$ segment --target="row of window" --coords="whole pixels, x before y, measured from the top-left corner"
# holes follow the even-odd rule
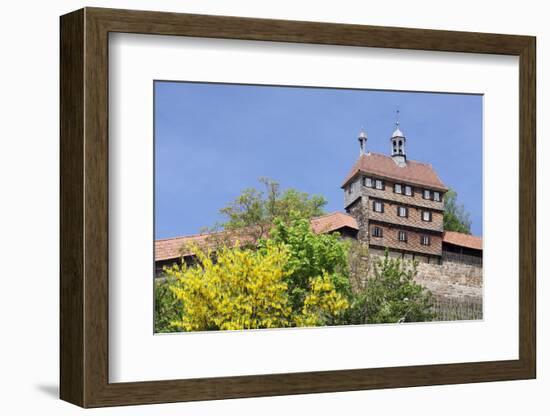
[[[375,200],[374,199],[372,208],[374,212],[383,213],[384,211],[384,202]],[[397,216],[402,217],[408,218],[409,207],[397,206]],[[432,212],[428,210],[421,210],[421,217],[422,221],[431,222],[432,220]]]
[[[406,231],[400,230],[397,233],[397,237],[398,241],[403,242],[408,242],[408,234]],[[372,228],[372,236],[375,237],[379,238],[383,237],[383,230],[381,227],[375,226],[373,227]],[[422,245],[429,246],[431,243],[431,237],[428,235],[421,235],[420,238],[420,244]]]
[[[374,179],[370,177],[363,177],[363,185],[367,187],[374,188],[380,190],[385,190],[385,184],[383,180],[379,179]],[[414,196],[414,192],[413,188],[409,185],[395,183],[393,189],[394,193],[402,194],[408,196]],[[433,191],[429,189],[423,189],[423,198],[425,199],[432,200],[437,202],[441,202],[441,193],[437,191]]]

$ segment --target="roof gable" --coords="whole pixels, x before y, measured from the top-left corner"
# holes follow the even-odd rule
[[[346,178],[342,186],[343,188],[357,173],[362,173],[371,174],[412,184],[416,184],[438,189],[444,191],[448,189],[441,180],[431,165],[413,160],[407,160],[405,166],[401,167],[389,156],[381,154],[369,152],[360,156],[353,166]]]

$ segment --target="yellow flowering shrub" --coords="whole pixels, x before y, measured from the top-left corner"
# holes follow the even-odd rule
[[[180,319],[171,323],[174,327],[185,331],[224,330],[234,330],[260,328],[277,328],[295,326],[308,326],[323,325],[326,317],[335,316],[348,307],[347,301],[335,289],[330,276],[326,273],[322,276],[310,279],[310,289],[307,293],[303,308],[298,312],[292,310],[289,298],[287,279],[291,271],[286,267],[290,254],[288,248],[283,244],[268,243],[261,251],[236,247],[219,247],[215,254],[209,250],[198,247],[191,247],[196,256],[196,262],[193,266],[178,265],[165,269],[166,276],[174,282],[171,286],[171,290],[182,305]]]
[[[302,311],[302,315],[296,316],[296,322],[297,326],[316,326],[323,325],[328,318],[336,316],[345,311],[349,306],[347,299],[335,290],[333,281],[328,273],[324,272],[322,276],[317,277],[310,279],[309,283],[310,289],[309,293],[305,296],[304,305]]]
[[[181,319],[173,324],[186,331],[191,331],[215,329],[230,330],[258,328],[271,328],[288,326],[291,312],[287,299],[284,267],[288,258],[288,252],[284,246],[271,245],[265,254],[248,249],[222,247],[216,253],[215,260],[212,252],[193,247],[198,263],[190,268],[184,265],[167,269],[167,274],[176,278],[177,282],[172,288],[175,295],[183,304]]]

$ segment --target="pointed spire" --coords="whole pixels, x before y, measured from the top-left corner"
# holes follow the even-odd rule
[[[362,125],[358,139],[360,146],[360,155],[361,157],[364,153],[365,155],[366,149],[367,135]]]
[[[399,115],[400,111],[398,110],[396,110],[396,116],[395,129],[392,135],[392,139],[394,137],[400,137],[404,138],[404,135],[400,129]]]

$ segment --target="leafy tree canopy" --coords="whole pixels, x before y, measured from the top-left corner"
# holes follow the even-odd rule
[[[289,214],[291,219],[287,222],[279,218],[275,220],[275,224],[270,233],[269,239],[259,241],[259,249],[264,250],[272,243],[283,245],[287,248],[289,255],[285,268],[288,273],[286,278],[292,309],[297,311],[303,308],[309,290],[310,280],[319,276],[323,276],[331,282],[337,292],[346,297],[349,291],[349,280],[347,276],[348,264],[348,244],[340,238],[339,233],[329,234],[317,234],[312,231],[309,220],[300,217],[299,213],[294,211]]]
[[[469,213],[466,212],[464,205],[457,202],[457,193],[451,189],[445,194],[444,203],[444,216],[443,220],[444,224],[444,230],[449,231],[454,231],[469,234],[471,234],[471,222]]]
[[[300,217],[308,219],[325,214],[323,208],[327,202],[323,196],[313,195],[290,188],[282,192],[279,183],[267,178],[259,178],[260,183],[264,186],[264,191],[253,188],[246,189],[236,199],[219,212],[228,219],[222,225],[224,229],[229,230],[247,227],[254,227],[258,229],[258,237],[265,235],[276,219],[286,222],[291,220],[290,213],[293,212]]]

